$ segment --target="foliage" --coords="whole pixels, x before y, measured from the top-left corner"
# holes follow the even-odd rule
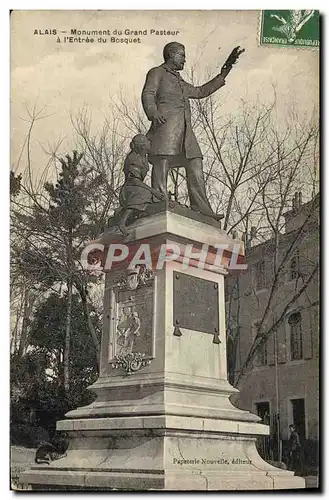
[[[52,371],[51,378],[56,379],[61,379],[63,375],[63,352],[65,343],[67,295],[60,296],[55,293],[51,293],[44,302],[41,302],[35,313],[29,329],[29,344],[34,348],[41,350],[47,358],[48,362],[48,368]],[[95,348],[89,333],[88,326],[85,318],[83,314],[81,302],[78,295],[74,293],[72,303],[72,318],[71,341],[71,349],[74,354],[70,359],[70,365],[73,385],[77,383],[88,385],[97,367],[95,353]],[[100,327],[96,313],[92,312],[92,318],[99,337],[100,337]]]
[[[11,423],[13,436],[20,437],[29,443],[37,439],[38,433],[35,429],[44,428],[53,433],[57,419],[63,418],[66,412],[79,406],[87,404],[91,401],[91,395],[86,391],[86,387],[93,383],[97,375],[97,367],[94,344],[90,336],[87,323],[82,311],[81,302],[77,294],[73,294],[72,309],[71,349],[74,355],[70,357],[70,387],[68,392],[64,391],[63,374],[63,355],[65,343],[67,297],[52,293],[37,307],[30,325],[28,338],[30,349],[23,357],[13,354],[11,358]],[[99,337],[100,331],[97,315],[91,314]],[[32,435],[27,430],[30,426]]]
[[[39,291],[41,296],[50,289],[57,290],[63,288],[67,290],[68,308],[66,313],[67,325],[67,341],[69,336],[71,318],[69,301],[74,285],[80,294],[85,307],[82,313],[86,315],[89,305],[88,284],[95,280],[83,270],[79,261],[82,248],[87,241],[95,236],[94,225],[90,219],[88,211],[100,185],[101,177],[97,175],[90,178],[88,168],[81,164],[82,154],[74,151],[72,156],[66,155],[66,159],[60,159],[61,169],[58,176],[57,182],[45,182],[42,196],[38,196],[23,185],[26,195],[15,201],[12,210],[12,279],[17,287],[25,288],[27,282],[30,288]],[[95,344],[96,357],[99,358],[99,346],[95,333],[92,328],[92,322],[88,322],[91,335]]]

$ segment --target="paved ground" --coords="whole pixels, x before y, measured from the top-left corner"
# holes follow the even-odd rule
[[[306,484],[306,488],[317,488],[318,486],[318,477],[316,476],[307,476],[306,478],[305,476]]]
[[[11,468],[12,488],[16,490],[19,489],[26,489],[25,485],[20,485],[18,481],[19,475],[26,469],[33,465],[34,465],[35,449],[31,449],[15,446],[11,446]],[[305,478],[306,480],[306,488],[317,488],[318,484],[316,476],[309,476]]]
[[[27,489],[23,487],[25,486],[19,484],[18,480],[20,473],[27,469],[34,464],[35,449],[31,449],[15,446],[11,446],[11,478],[12,488],[16,490],[17,489]]]

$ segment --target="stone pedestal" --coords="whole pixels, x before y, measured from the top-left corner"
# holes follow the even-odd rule
[[[269,434],[268,426],[261,424],[258,416],[236,408],[230,402],[230,396],[238,391],[227,382],[224,281],[232,249],[238,249],[243,255],[243,245],[238,241],[233,240],[212,221],[192,220],[185,215],[165,211],[136,221],[131,227],[129,240],[134,252],[143,244],[150,244],[152,257],[157,257],[163,243],[178,244],[182,255],[174,261],[163,262],[163,267],[152,272],[143,270],[137,275],[127,273],[126,264],[119,265],[106,274],[100,377],[90,388],[96,395],[95,401],[88,406],[69,412],[66,419],[57,423],[57,428],[68,432],[70,437],[69,449],[65,458],[55,461],[49,466],[36,466],[22,475],[21,482],[32,484],[34,489],[165,490],[267,490],[305,487],[304,479],[293,476],[292,472],[278,469],[263,461],[257,452],[255,444],[257,436]],[[183,256],[205,244],[209,246],[202,263],[197,259],[187,261]],[[221,263],[215,261],[216,245],[228,245]],[[112,238],[104,236],[103,242],[110,243]]]

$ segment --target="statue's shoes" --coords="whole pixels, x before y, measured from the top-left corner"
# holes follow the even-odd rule
[[[224,214],[213,214],[213,215],[212,217],[216,219],[218,221],[222,220],[224,218]]]
[[[192,210],[203,215],[205,215],[209,217],[218,221],[222,220],[224,218],[224,214],[217,214],[213,212],[208,212],[204,211],[196,210],[192,208]]]

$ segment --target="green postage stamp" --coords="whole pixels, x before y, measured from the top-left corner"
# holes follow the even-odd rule
[[[260,45],[270,45],[290,47],[306,47],[319,48],[320,44],[320,23],[318,10],[261,10],[260,29]]]

